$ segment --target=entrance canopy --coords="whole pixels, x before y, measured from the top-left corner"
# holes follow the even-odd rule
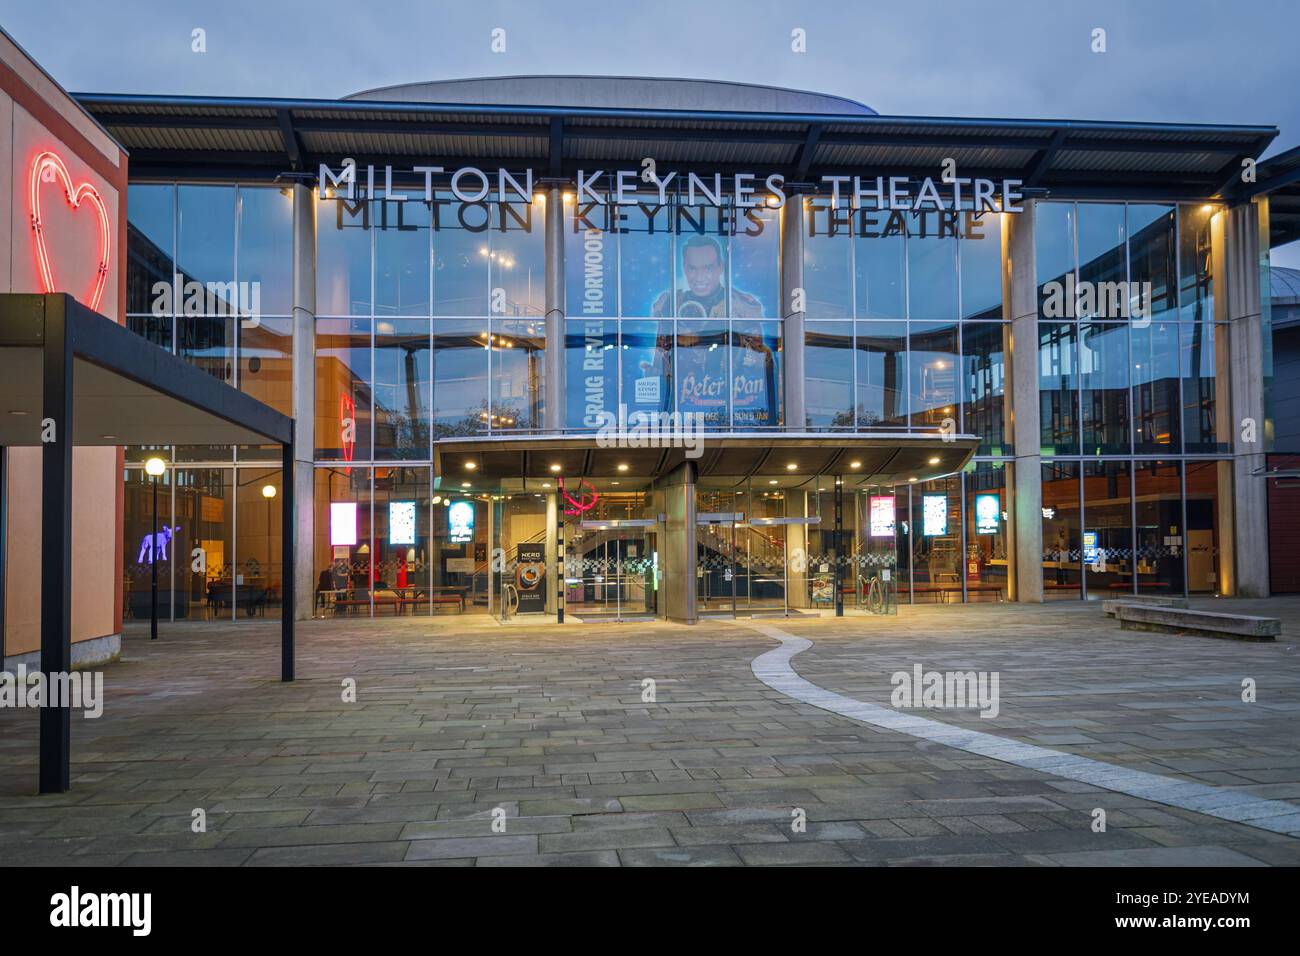
[[[0,296],[0,411],[0,444],[7,446],[41,446],[45,347],[64,337],[71,362],[69,389],[73,407],[71,428],[73,446],[111,446],[177,444],[284,444],[293,440],[291,419],[63,295],[12,294]]]
[[[50,676],[72,671],[71,639],[73,447],[77,445],[281,444],[285,474],[290,475],[293,461],[293,421],[62,294],[4,294],[0,296],[0,443],[7,446],[30,445],[42,448],[41,537],[41,671]],[[70,711],[67,699],[42,707],[40,717],[40,792],[66,792],[70,779]],[[282,587],[281,678],[293,680],[293,574],[285,573]],[[282,541],[284,568],[293,568],[293,481],[283,484]],[[0,544],[0,574],[5,558]]]
[[[629,447],[637,436],[598,435],[534,436],[451,439],[435,443],[435,471],[446,481],[472,478],[476,482],[530,477],[655,478],[666,476],[687,461],[694,461],[700,478],[774,478],[816,475],[842,476],[847,483],[888,485],[926,480],[961,470],[974,454],[979,441],[976,436],[896,433],[854,434],[778,432],[730,432],[686,436],[695,446],[686,448]]]

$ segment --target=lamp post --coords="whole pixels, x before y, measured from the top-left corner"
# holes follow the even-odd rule
[[[145,466],[146,473],[152,477],[152,501],[153,523],[151,543],[149,549],[151,568],[151,640],[156,640],[158,635],[157,628],[158,583],[157,579],[158,543],[158,478],[165,473],[165,461],[157,456],[147,459]]]
[[[267,539],[268,557],[266,569],[266,593],[269,595],[271,582],[272,554],[272,542],[271,521],[272,501],[278,492],[274,484],[266,483],[261,490],[262,495],[267,501]]]

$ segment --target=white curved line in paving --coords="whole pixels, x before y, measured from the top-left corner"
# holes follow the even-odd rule
[[[757,680],[793,699],[878,728],[946,745],[966,752],[1140,798],[1295,837],[1300,836],[1300,806],[1225,789],[1131,769],[979,731],[968,730],[884,706],[863,702],[825,689],[797,675],[790,662],[794,656],[812,646],[813,642],[766,624],[740,621],[736,622],[781,642],[780,646],[755,658],[750,665]]]

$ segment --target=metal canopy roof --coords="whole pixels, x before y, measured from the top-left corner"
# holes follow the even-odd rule
[[[523,478],[552,481],[556,478],[656,478],[666,476],[685,461],[693,459],[700,477],[729,479],[806,477],[812,475],[842,476],[848,484],[892,484],[922,481],[960,471],[972,457],[980,439],[969,435],[886,433],[870,434],[780,433],[705,433],[701,438],[698,458],[688,459],[683,448],[602,447],[588,435],[440,439],[434,446],[435,472],[447,488],[467,481],[472,487],[501,480]]]
[[[1273,248],[1300,238],[1300,147],[1295,147],[1257,164],[1257,183],[1242,187],[1245,195],[1258,195],[1265,194],[1269,196],[1270,230],[1270,243]]]
[[[50,323],[61,322],[65,328],[72,360],[73,446],[111,446],[181,444],[283,444],[292,440],[292,420],[62,294],[46,295],[16,293],[0,295],[0,444],[7,446],[42,446],[44,369],[42,356]]]
[[[672,110],[559,107],[299,99],[190,97],[81,93],[72,95],[129,150],[132,178],[271,180],[285,172],[315,173],[322,161],[337,166],[344,156],[381,166],[404,158],[491,161],[507,166],[534,166],[544,176],[571,177],[579,167],[590,171],[605,163],[637,164],[649,155],[664,169],[685,168],[784,174],[789,183],[816,183],[821,176],[887,170],[898,175],[932,175],[946,157],[956,160],[962,176],[1022,179],[1027,187],[1062,197],[1201,199],[1223,194],[1237,182],[1243,158],[1257,158],[1279,132],[1272,126],[1208,125]]]

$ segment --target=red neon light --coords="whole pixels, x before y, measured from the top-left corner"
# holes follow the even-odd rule
[[[98,311],[108,277],[111,229],[104,201],[92,184],[85,181],[74,188],[68,170],[58,155],[47,151],[37,157],[31,169],[30,184],[30,207],[32,227],[35,233],[38,264],[43,293],[58,291],[46,244],[40,201],[40,182],[48,175],[51,182],[57,177],[61,180],[66,199],[75,212],[84,201],[89,201],[98,213],[100,238],[98,266],[94,285],[87,305],[93,310]]]
[[[565,488],[563,479],[559,478],[557,482],[558,488],[562,496],[572,507],[566,509],[564,514],[574,516],[584,513],[594,507],[599,497],[594,485],[584,479],[579,479],[578,496],[577,500],[571,496]],[[591,489],[589,502],[582,488],[583,484]]]
[[[355,402],[349,394],[343,393],[340,400],[340,437],[344,460],[351,463],[354,457],[355,437]],[[348,439],[349,424],[350,424],[353,437]],[[344,469],[344,474],[350,474],[350,466]]]

